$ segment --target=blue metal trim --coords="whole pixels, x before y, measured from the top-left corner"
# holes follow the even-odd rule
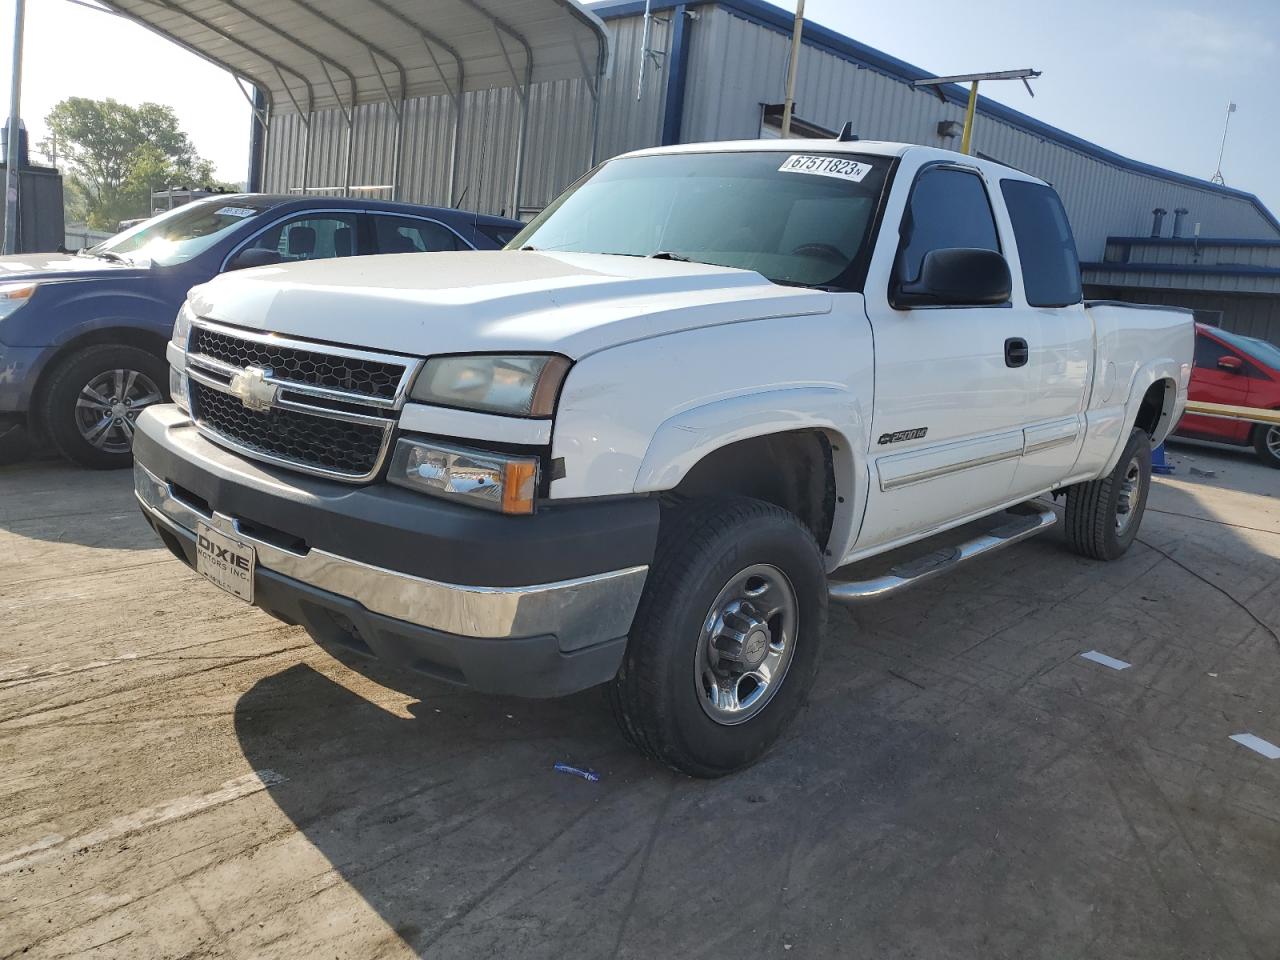
[[[1280,235],[1280,222],[1255,194],[1130,159],[980,95],[977,107],[979,113],[1008,123],[1028,133],[1045,138],[1109,164],[1133,172],[1247,201],[1255,207],[1261,217]],[[932,78],[936,75],[811,21],[806,21],[802,40],[806,45],[904,82]],[[690,6],[718,5],[749,21],[790,36],[793,14],[762,0],[695,0]],[[646,5],[640,0],[605,0],[588,8],[604,20],[642,14]],[[967,103],[968,90],[959,85],[951,84],[922,91],[923,95],[935,96],[939,90],[949,102],[962,106]],[[662,11],[685,5],[678,0],[652,0],[651,10]]]
[[[669,69],[664,102],[661,144],[665,146],[680,143],[681,139],[689,54],[689,46],[687,42],[688,18],[686,5],[682,3],[675,7],[672,15],[674,18],[671,45],[667,58]]]
[[[1182,247],[1206,246],[1244,246],[1266,248],[1280,247],[1280,239],[1218,238],[1208,238],[1202,237],[1198,240],[1194,237],[1141,237],[1109,236],[1106,243],[1123,243],[1135,245]]]
[[[1082,271],[1187,274],[1242,276],[1280,277],[1280,268],[1225,264],[1210,265],[1091,262],[1081,264]]]

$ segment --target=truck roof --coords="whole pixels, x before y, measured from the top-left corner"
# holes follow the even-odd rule
[[[642,149],[622,154],[626,157],[715,152],[733,152],[840,153],[901,158],[910,153],[925,159],[957,162],[989,171],[1003,178],[1020,179],[1043,184],[1045,181],[1003,164],[950,150],[901,142],[861,140],[844,141],[833,139],[762,139],[692,143]]]

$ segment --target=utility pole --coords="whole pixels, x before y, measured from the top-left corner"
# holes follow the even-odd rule
[[[1225,185],[1225,181],[1221,169],[1225,148],[1229,126],[1230,117],[1232,113],[1236,112],[1238,106],[1233,102],[1229,102],[1224,121],[1224,126],[1216,169],[1211,179],[1215,183]]]
[[[781,139],[789,139],[792,116],[794,109],[794,97],[798,63],[801,48],[804,14],[804,0],[797,0],[797,7],[792,32],[790,57],[787,74],[783,113],[781,124]]]
[[[945,99],[940,86],[953,83],[970,83],[970,88],[967,104],[960,152],[967,155],[971,154],[973,130],[974,126],[979,82],[985,80],[1002,80],[1017,79],[1022,80],[1030,96],[1035,96],[1028,80],[1040,77],[1043,72],[1028,68],[1014,70],[958,75],[917,80],[912,82],[914,88],[935,87],[940,99]]]
[[[17,252],[19,178],[19,154],[21,81],[25,0],[14,0],[15,12],[10,107],[8,122],[7,167],[6,174],[4,254],[13,254]]]

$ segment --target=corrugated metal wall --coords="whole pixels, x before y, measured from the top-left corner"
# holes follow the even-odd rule
[[[1052,183],[1061,193],[1073,225],[1082,259],[1101,259],[1107,235],[1143,235],[1150,230],[1152,208],[1188,208],[1187,224],[1199,221],[1206,236],[1272,239],[1277,235],[1248,201],[1131,172],[1017,128],[1001,120],[980,116],[975,127],[974,150]],[[785,35],[742,18],[722,6],[702,6],[690,32],[692,44],[682,140],[695,141],[758,137],[760,103],[782,101],[790,41]],[[958,138],[944,140],[936,135],[939,120],[963,120],[963,108],[940,101],[936,95],[807,45],[799,63],[796,95],[798,116],[835,130],[851,119],[856,133],[864,139],[902,141],[958,149]]]
[[[511,215],[515,156],[520,120],[519,100],[513,88],[467,93],[464,98],[456,194],[451,199],[448,189],[454,110],[448,97],[411,99],[405,107],[400,198],[406,201],[459,206],[488,213]],[[557,81],[532,87],[521,206],[526,212],[542,208],[590,166],[592,99],[585,81]],[[607,24],[615,40],[612,74],[603,84],[599,118],[598,155],[601,159],[659,142],[666,73],[649,65],[642,100],[635,100],[643,21],[642,17],[615,18]],[[355,186],[392,184],[395,113],[384,103],[357,107],[351,182]],[[267,192],[284,192],[304,185],[303,162],[306,129],[299,114],[276,114],[271,120],[264,182]],[[311,153],[305,185],[313,189],[343,185],[347,145],[346,122],[340,110],[317,112],[312,120]],[[671,23],[654,20],[650,49],[667,50]]]
[[[1052,182],[1061,192],[1074,226],[1082,260],[1100,260],[1107,235],[1144,235],[1150,230],[1152,208],[1188,208],[1187,225],[1200,222],[1205,236],[1267,238],[1278,235],[1248,201],[1130,171],[994,118],[979,116],[975,137],[976,151]],[[684,142],[758,137],[761,103],[781,101],[790,44],[786,35],[749,21],[720,5],[696,5],[696,16],[689,24],[690,57],[681,138]],[[798,115],[834,130],[850,119],[860,137],[958,148],[957,138],[943,139],[936,134],[939,120],[963,120],[963,109],[904,82],[806,45],[798,72]],[[591,99],[584,81],[537,84],[531,94],[529,133],[521,206],[538,210],[589,167]],[[635,99],[644,18],[631,15],[606,21],[613,38],[613,71],[602,87],[597,153],[601,159],[660,143],[668,63],[648,65],[642,99]],[[520,107],[514,89],[466,94],[458,182],[461,206],[491,213],[509,213]],[[447,97],[411,100],[406,107],[401,198],[411,202],[450,203],[447,188],[453,109]],[[386,104],[358,107],[352,184],[391,184],[394,116]],[[296,114],[272,118],[265,183],[268,190],[282,191],[302,185],[303,130]],[[315,115],[307,186],[342,185],[347,143],[345,123],[337,110]],[[668,51],[674,13],[668,12],[653,21],[650,49]]]

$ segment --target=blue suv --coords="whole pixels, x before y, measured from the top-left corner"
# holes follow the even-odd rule
[[[524,226],[517,221],[448,209],[379,201],[310,196],[224,195],[187,204],[146,221],[78,254],[34,254],[0,257],[0,436],[17,423],[48,439],[63,456],[86,467],[111,468],[130,465],[134,419],[145,406],[168,399],[168,374],[164,350],[186,291],[226,270],[337,257],[450,250],[500,249]]]

